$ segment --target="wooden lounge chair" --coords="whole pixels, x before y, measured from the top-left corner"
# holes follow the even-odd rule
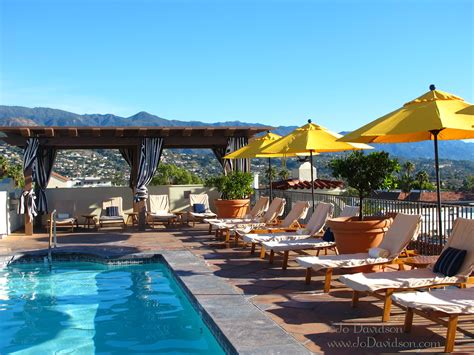
[[[320,251],[324,250],[326,255],[328,249],[333,249],[337,256],[338,253],[335,241],[326,241],[322,239],[321,235],[318,236],[322,231],[327,219],[331,218],[333,209],[331,204],[323,203],[319,203],[316,207],[315,211],[312,216],[305,229],[311,232],[293,235],[286,239],[279,238],[275,238],[262,242],[262,248],[266,251],[270,251],[270,256],[269,260],[272,264],[275,253],[283,253],[283,263],[282,268],[285,269],[287,268],[288,259],[290,251],[299,252],[310,250],[315,250],[317,254],[315,255],[319,256]],[[358,212],[358,207],[354,206],[345,206],[340,215],[343,217],[350,217],[356,215]]]
[[[167,222],[169,226],[174,223],[177,219],[177,215],[170,212],[170,204],[168,195],[149,195],[148,199],[147,210],[147,223],[154,228],[155,226],[155,222]]]
[[[283,222],[276,227],[264,228],[258,229],[244,235],[243,236],[244,243],[251,243],[251,253],[254,252],[256,245],[262,245],[260,257],[264,259],[266,250],[263,246],[263,242],[274,241],[282,241],[291,239],[295,240],[308,238],[320,232],[324,226],[327,216],[332,214],[334,205],[326,203],[319,203],[312,215],[308,223],[304,228],[300,225],[294,222],[299,210],[303,213],[302,208],[306,208],[306,213],[309,207],[309,202],[307,206],[304,202],[300,201],[295,204],[293,208]]]
[[[414,313],[415,314],[443,325],[447,326],[447,333],[444,351],[448,353],[453,352],[456,334],[457,325],[459,316],[474,314],[474,288],[435,290],[429,292],[410,292],[393,295],[392,300],[396,303],[407,308],[405,319],[404,328],[404,332],[410,332],[412,327]],[[442,319],[447,317],[447,321]]]
[[[215,213],[210,210],[209,200],[209,196],[206,194],[189,194],[190,209],[188,212],[188,223],[191,221],[194,228],[196,221],[204,221],[205,219],[218,217]],[[204,205],[205,212],[194,212],[193,209],[195,204],[200,204]]]
[[[363,266],[367,266],[384,265],[393,262],[406,247],[410,241],[417,238],[421,221],[421,215],[412,215],[398,213],[389,229],[385,234],[379,248],[389,251],[387,257],[373,257],[366,253],[347,254],[335,255],[298,257],[296,260],[298,264],[306,268],[306,284],[310,283],[312,271],[326,270],[324,292],[328,293],[330,291],[332,274],[334,269],[351,269]]]
[[[216,227],[217,229],[224,224],[228,223],[232,224],[241,223],[246,223],[259,222],[261,218],[268,209],[269,205],[269,197],[261,196],[257,201],[251,211],[242,218],[236,218],[214,219],[204,219],[205,222],[209,223],[209,233],[212,234],[212,228]]]
[[[274,198],[267,210],[262,217],[255,220],[250,220],[243,223],[241,222],[227,222],[214,225],[217,227],[216,234],[216,238],[219,238],[219,236],[225,235],[225,240],[226,242],[230,241],[231,235],[234,235],[237,244],[239,236],[236,232],[237,229],[244,230],[248,230],[249,232],[253,229],[264,226],[272,225],[276,225],[278,223],[277,219],[284,213],[285,203],[286,205],[286,200],[282,198]]]
[[[78,220],[73,214],[75,210],[75,201],[67,200],[60,200],[55,202],[56,213],[54,217],[54,221],[56,224],[56,228],[63,228],[70,229],[71,232],[74,232],[74,227],[78,228]],[[50,218],[48,218],[47,223],[47,229],[48,233],[51,224]]]
[[[114,197],[104,201],[103,200],[101,214],[99,218],[99,228],[106,226],[112,225],[116,225],[118,224],[125,228],[125,221],[122,202],[122,197]],[[117,209],[117,215],[111,215],[107,211],[112,211],[113,209]]]
[[[384,308],[382,321],[388,321],[390,317],[390,312],[392,301],[391,297],[393,293],[448,286],[455,286],[464,287],[465,283],[470,282],[469,278],[474,268],[474,220],[470,219],[458,218],[455,222],[451,236],[448,239],[443,251],[450,247],[464,250],[468,250],[466,256],[459,270],[455,276],[446,276],[433,271],[434,264],[426,268],[422,268],[403,271],[382,272],[374,273],[360,273],[349,275],[341,276],[339,280],[349,287],[353,289],[353,307],[356,307],[361,293],[367,293],[384,301]]]

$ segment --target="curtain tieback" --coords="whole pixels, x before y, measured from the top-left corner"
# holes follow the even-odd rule
[[[20,200],[19,209],[18,213],[21,214],[28,214],[30,220],[34,220],[32,219],[37,216],[36,203],[35,204],[36,197],[34,192],[32,188],[31,190],[24,190],[21,195]]]
[[[140,186],[135,189],[134,201],[137,202],[141,201],[148,198],[148,191],[146,186]]]

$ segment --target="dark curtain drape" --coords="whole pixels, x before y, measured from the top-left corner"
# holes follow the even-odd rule
[[[229,137],[227,146],[226,150],[226,154],[229,154],[239,149],[248,144],[248,137]],[[232,162],[231,163],[231,170],[233,171],[250,172],[250,163],[249,159],[233,159],[228,161]]]
[[[50,147],[42,147],[41,144],[37,150],[36,158],[36,162],[34,166],[33,179],[35,183],[35,193],[37,197],[37,212],[44,213],[48,213],[48,203],[45,191],[47,187],[53,168],[57,153],[57,149]]]
[[[154,175],[159,164],[163,148],[163,138],[159,137],[148,138],[142,138],[139,146],[138,159],[138,172],[136,181],[132,181],[132,171],[130,175],[130,185],[134,190],[134,200],[137,202],[148,198],[148,191],[146,186],[149,184]],[[132,170],[135,164],[134,160],[135,158],[132,149],[120,149],[120,152]]]
[[[216,147],[212,149],[214,154],[219,162],[223,169],[224,175],[227,175],[231,170],[232,172],[232,164],[231,160],[227,159],[223,159],[223,158],[227,153],[227,148],[225,147]]]
[[[155,137],[151,138],[142,138],[139,154],[139,160],[138,173],[135,194],[135,200],[140,201],[148,198],[148,193],[147,186],[152,179],[160,161],[163,148],[163,138]]]
[[[37,213],[35,201],[36,198],[33,189],[27,190],[23,189],[21,196],[20,201],[18,208],[18,214],[28,214],[31,221],[32,219],[37,216]],[[30,138],[26,140],[26,145],[23,152],[23,170],[24,174],[30,168],[34,170],[38,148],[39,148],[39,138]]]
[[[130,169],[129,187],[132,188],[134,187],[134,183],[132,180],[133,176],[132,172],[132,168],[134,165],[134,154],[133,149],[127,148],[121,148],[119,150],[122,156],[129,166],[131,170]]]

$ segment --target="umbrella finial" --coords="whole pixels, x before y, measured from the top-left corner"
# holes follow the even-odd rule
[[[431,84],[429,87],[430,90],[432,91],[436,90],[436,88],[434,84]]]
[[[308,123],[312,123],[312,120],[310,119],[308,119]]]

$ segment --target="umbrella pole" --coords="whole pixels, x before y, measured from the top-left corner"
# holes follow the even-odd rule
[[[434,138],[435,161],[436,186],[437,194],[437,198],[438,230],[438,234],[440,247],[444,246],[443,245],[442,213],[441,205],[440,186],[439,166],[438,151],[438,137],[439,131],[431,131]]]
[[[269,188],[270,202],[272,201],[273,197],[272,179],[272,174],[271,167],[272,169],[271,162],[271,158],[268,158],[268,172],[269,184]]]
[[[313,154],[311,149],[310,151],[310,156],[311,174],[311,187],[312,203],[312,207],[314,213],[315,208],[314,191],[314,186],[313,169]]]

